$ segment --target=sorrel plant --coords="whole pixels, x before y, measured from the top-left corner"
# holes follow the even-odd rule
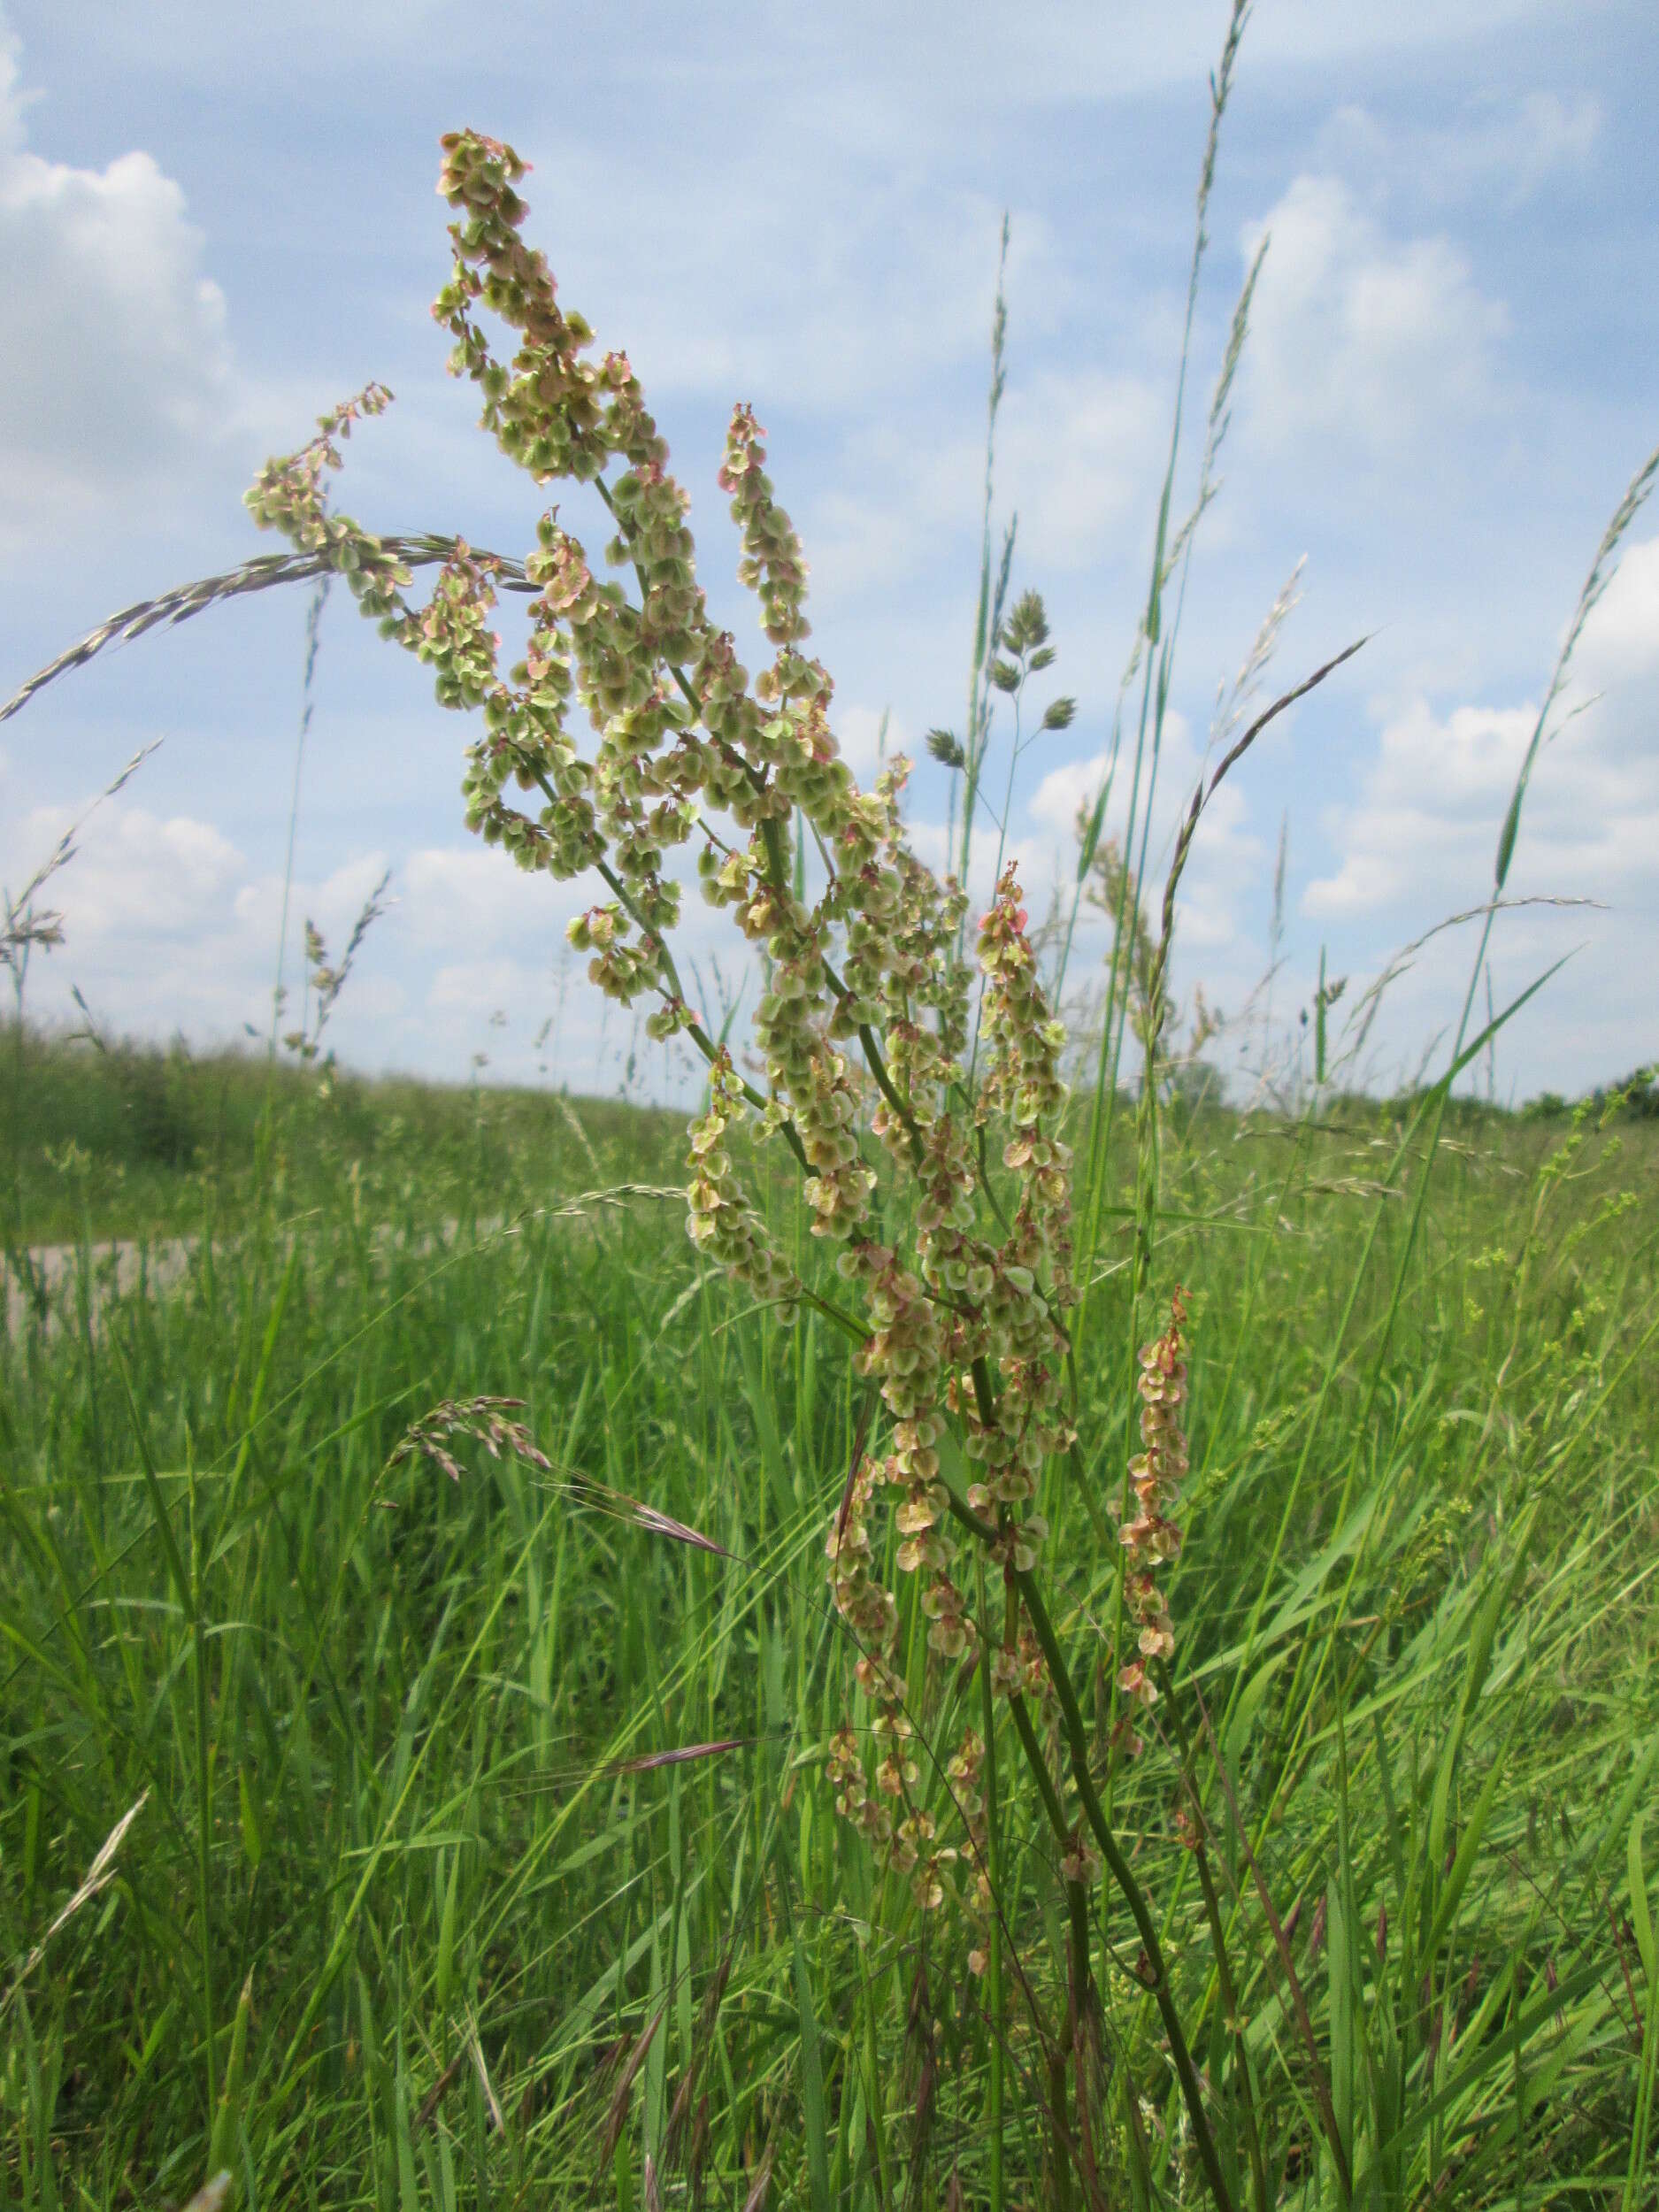
[[[625,1007],[647,999],[653,1038],[686,1037],[710,1064],[709,1105],[690,1130],[689,1232],[698,1248],[769,1308],[812,1307],[851,1337],[886,1423],[851,1466],[826,1541],[834,1605],[856,1650],[857,1699],[828,1752],[838,1810],[858,1825],[884,1867],[908,1877],[918,1910],[960,1916],[972,1972],[987,1970],[997,1905],[979,1783],[1002,1714],[1053,1833],[1070,1899],[1065,2047],[1095,2033],[1090,1891],[1107,1870],[1141,1943],[1137,1974],[1159,2010],[1206,2185],[1218,2206],[1231,2200],[1148,1900],[1110,1822],[1094,1770],[1098,1754],[1043,1593],[1044,1471],[1087,1480],[1067,1380],[1074,1287],[1064,1029],[1044,989],[1015,867],[1002,868],[970,964],[960,951],[966,893],[909,849],[899,803],[910,765],[901,755],[861,792],[833,737],[830,672],[806,651],[807,559],[765,470],[764,432],[746,403],[733,408],[719,480],[742,537],[738,578],[755,593],[772,660],[753,677],[706,611],[683,490],[626,353],[603,354],[522,233],[524,164],[511,148],[469,130],[446,136],[440,191],[455,211],[452,274],[432,311],[455,339],[449,366],[483,393],[481,425],[535,481],[593,485],[616,527],[603,557],[636,586],[603,581],[553,505],[522,568],[534,595],[525,656],[505,672],[491,619],[502,564],[457,541],[424,606],[410,602],[408,562],[324,498],[342,438],[390,398],[374,385],[324,419],[306,448],[265,468],[248,499],[256,520],[345,578],[363,612],[433,670],[441,703],[482,715],[463,781],[468,826],[530,872],[599,878],[611,895],[569,926],[595,985]],[[1141,1356],[1142,1452],[1133,1460],[1113,1671],[1125,1707],[1107,1755],[1132,1755],[1175,1640],[1156,1571],[1179,1548],[1183,1306],[1176,1288],[1167,1331]],[[760,953],[766,983],[753,1021],[766,1088],[749,1083],[687,1001],[672,949],[683,895],[671,856],[691,848],[703,895]],[[744,1185],[738,1156],[772,1141],[793,1155],[812,1236],[833,1255],[834,1295],[787,1260]],[[1029,594],[992,635],[993,680],[1011,691],[1053,659],[1040,601]],[[1176,885],[1202,803],[1267,720],[1338,664],[1335,660],[1258,718],[1195,799],[1171,871],[1153,1009],[1160,1005]],[[1066,2162],[1065,2073],[1052,2075],[1057,2169]],[[518,334],[511,360],[492,351],[484,313]],[[922,1747],[948,1714],[961,1732],[953,1752]],[[990,1694],[968,1719],[962,1690],[978,1669]],[[877,1517],[880,1492],[893,1493],[894,1549]],[[910,1577],[926,1622],[925,1657],[917,1652]],[[1001,1605],[975,1608],[987,1572]],[[1142,1043],[1155,1064],[1157,1012]]]

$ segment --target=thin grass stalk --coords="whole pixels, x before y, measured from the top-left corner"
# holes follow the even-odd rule
[[[967,704],[965,780],[952,774],[949,787],[946,851],[956,854],[956,809],[960,794],[963,808],[963,837],[960,881],[966,883],[982,719],[985,712],[983,681],[1012,555],[1012,531],[1004,551],[1002,575],[993,607],[991,556],[991,532],[995,427],[1006,384],[1005,348],[1007,318],[1005,280],[1010,219],[1005,211],[1001,231],[997,280],[992,325],[992,372],[987,398],[979,576]]]
[[[1329,2078],[1318,2047],[1307,2002],[1291,1952],[1288,1933],[1273,1906],[1259,1862],[1260,1833],[1253,1846],[1239,1808],[1217,1733],[1199,1693],[1200,1718],[1210,1747],[1212,1763],[1233,1822],[1234,1831],[1274,1940],[1279,1961],[1291,1994],[1293,2014],[1307,2056],[1320,2120],[1340,2178],[1345,2203],[1352,2194],[1352,2180],[1338,2125]]]
[[[1220,130],[1249,9],[1249,0],[1233,0],[1217,70],[1211,79],[1211,116],[1200,180],[1169,449],[1161,495],[1147,604],[1141,632],[1147,649],[1129,794],[1125,846],[1125,860],[1133,854],[1137,826],[1141,831],[1142,864],[1151,809],[1150,788],[1142,803],[1141,785],[1152,699],[1153,654],[1159,645],[1170,516],[1179,451],[1199,278],[1209,240],[1205,221],[1217,158]],[[1094,1075],[1087,1165],[1083,1182],[1086,1226],[1079,1240],[1079,1274],[1082,1290],[1073,1331],[1073,1343],[1082,1342],[1087,1326],[1091,1272],[1100,1240],[1104,1179],[1115,1114],[1128,1003],[1127,974],[1119,995],[1118,964],[1115,959],[1109,972],[1106,1004]],[[1156,718],[1152,727],[1152,783],[1156,783],[1174,637],[1172,630],[1159,668]],[[1113,923],[1115,945],[1122,946],[1133,869],[1125,867]],[[1129,1377],[1139,1337],[1139,1316],[1133,1295],[1125,1326]],[[1072,909],[1082,890],[1080,876]]]
[[[1208,2185],[1219,2212],[1232,2212],[1231,2200],[1202,2101],[1202,2091],[1169,1983],[1162,1947],[1145,1895],[1114,1834],[1093,1782],[1087,1732],[1065,1660],[1033,1571],[1016,1569],[1009,1571],[1010,1587],[1017,1590],[1048,1666],[1063,1717],[1073,1781],[1090,1827],[1135,1924],[1148,1962],[1150,1990],[1163,2019]],[[1027,1713],[1021,1721],[1022,1699],[1010,1699],[1028,1764],[1053,1832],[1063,1852],[1071,1845],[1070,1831]],[[989,1525],[951,1492],[952,1514],[984,1542],[994,1534]],[[973,1379],[982,1403],[991,1399],[991,1384],[979,1362]]]
[[[267,1046],[267,1058],[274,1060],[284,994],[284,971],[303,760],[314,709],[314,683],[319,641],[320,621],[333,581],[332,570],[320,578],[307,611],[302,683],[302,708],[296,737],[287,832],[270,1032]]]
[[[1069,2205],[1071,2199],[1071,2168],[1075,2145],[1067,2124],[1067,2059],[1071,2023],[1069,2019],[1061,2037],[1050,2048],[1048,2087],[1056,2202]],[[1063,1853],[1070,1845],[1070,1830],[1025,1699],[1017,1695],[1009,1701],[1018,1739],[1056,1842]],[[1075,1926],[1072,1911],[1079,1884],[1067,1883],[1068,1924]]]
[[[191,1594],[190,1604],[196,1803],[197,1912],[200,1933],[207,2107],[211,2127],[219,2105],[211,1886],[214,1807],[206,1630],[203,1604],[201,1548],[198,1535],[194,1463],[188,1469],[188,1503]]]
[[[1307,1430],[1282,1510],[1266,1572],[1259,1586],[1243,1641],[1243,1653],[1223,1724],[1225,1733],[1246,1680],[1256,1635],[1312,1456],[1325,1409],[1329,1401],[1385,1213],[1380,1202],[1373,1210],[1358,1260],[1350,1275],[1348,1291],[1324,1361],[1319,1386],[1310,1409]],[[1468,1056],[1467,1049],[1417,1107],[1381,1177],[1382,1187],[1391,1187],[1394,1174],[1409,1155],[1418,1131],[1432,1114],[1437,1132],[1446,1092]],[[1541,985],[1534,984],[1500,1017],[1500,1024],[1509,1018]],[[1388,1311],[1395,1313],[1403,1286],[1403,1271],[1398,1271]]]
[[[1615,572],[1619,548],[1659,478],[1659,449],[1655,449],[1633,476],[1605,530],[1586,580],[1535,722],[1502,823],[1494,864],[1494,890],[1486,909],[1449,1057],[1455,1068],[1460,1063],[1481,974],[1486,971],[1490,937],[1512,860],[1524,802],[1536,759],[1546,740],[1548,718],[1563,690],[1586,621]],[[1383,1345],[1373,1368],[1366,1402],[1367,1417],[1374,1402],[1379,1374],[1426,1201],[1429,1171],[1437,1148],[1450,1085],[1448,1081],[1440,1088],[1426,1148],[1426,1156],[1402,1251]],[[1485,1034],[1494,1041],[1499,1024],[1489,1019]]]
[[[1002,1912],[993,1914],[989,1932],[987,1974],[990,2021],[987,2107],[987,2181],[989,2212],[1005,2212],[1003,2119],[1004,2052],[1007,2037],[1007,2003],[1003,1980]],[[979,1670],[985,1747],[986,1847],[992,1892],[1000,1900],[1004,1894],[1001,1805],[996,1751],[996,1709],[988,1668],[981,1660]],[[985,1578],[982,1560],[978,1573],[979,1615],[985,1617]]]

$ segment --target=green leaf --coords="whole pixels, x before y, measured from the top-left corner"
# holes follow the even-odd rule
[[[1511,796],[1501,833],[1494,865],[1494,890],[1501,892],[1504,886],[1511,862],[1517,834],[1522,807],[1531,764],[1530,757],[1526,768],[1517,781]]]
[[[250,1868],[257,1870],[263,1856],[263,1837],[246,1766],[238,1769],[238,1792],[241,1827],[245,1855]]]
[[[1425,1960],[1432,1958],[1452,1922],[1471,1872],[1505,1768],[1508,1754],[1517,1733],[1512,1729],[1493,1765],[1463,1829],[1450,1872],[1440,1893],[1425,1952]]]
[[[1627,1844],[1627,1864],[1630,1886],[1632,1918],[1645,1974],[1651,1988],[1655,1980],[1655,1954],[1654,1932],[1648,1904],[1643,1860],[1643,1813],[1638,1812],[1630,1827]]]
[[[1514,1557],[1507,1572],[1496,1575],[1478,1614],[1472,1632],[1459,1707],[1440,1758],[1431,1803],[1428,1850],[1431,1870],[1442,1861],[1451,1787],[1471,1718],[1483,1692],[1490,1664],[1498,1621],[1525,1563],[1535,1509],[1529,1509],[1517,1531],[1514,1541]]]
[[[453,1964],[461,1855],[461,1847],[457,1846],[454,1850],[442,1903],[435,1967],[435,1991],[438,2008],[441,2013],[447,2009],[453,1984]]]
[[[236,2010],[224,2083],[214,2118],[208,2158],[208,2173],[216,2173],[230,2165],[242,2117],[242,2087],[251,2003],[251,1971],[243,1984]]]
[[[774,1831],[774,1859],[782,1916],[791,1944],[798,2020],[802,2107],[807,2158],[808,2178],[812,2212],[832,2212],[824,2083],[816,2006],[807,1960],[794,1913],[790,1892],[790,1874],[781,1827]]]
[[[1271,1680],[1291,1652],[1287,1644],[1273,1654],[1252,1676],[1240,1695],[1226,1737],[1226,1754],[1229,1765],[1235,1770],[1241,1767],[1255,1723]]]
[[[786,1448],[776,1417],[775,1394],[764,1374],[757,1333],[743,1327],[737,1332],[744,1379],[744,1394],[753,1417],[763,1465],[781,1524],[791,1524],[798,1509],[795,1485],[787,1463]]]

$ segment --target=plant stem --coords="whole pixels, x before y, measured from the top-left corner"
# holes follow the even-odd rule
[[[1239,2018],[1239,2001],[1227,1952],[1222,1915],[1209,1859],[1202,1816],[1194,1782],[1195,1753],[1168,1665],[1164,1663],[1158,1670],[1179,1747],[1198,1835],[1193,1852],[1215,1954],[1218,1999],[1233,2046],[1233,2061],[1250,2163],[1254,2212],[1267,2212],[1267,2186],[1242,2024]]]
[[[991,1916],[987,1947],[987,1977],[992,2032],[989,2050],[987,2179],[990,2212],[1005,2212],[1003,2142],[1004,2046],[1006,2038],[1006,1997],[1002,1972],[1002,1870],[995,1732],[996,1713],[989,1669],[981,1656],[980,1672],[985,1748],[986,1857],[987,1876],[997,1908]],[[979,1611],[985,1615],[983,1565],[979,1571]]]
[[[1070,1847],[1070,1837],[1063,1808],[1044,1757],[1025,1698],[1016,1695],[1010,1701],[1016,1728],[1058,1845],[1063,1852]],[[1056,2123],[1055,2136],[1056,2199],[1070,2203],[1070,2168],[1065,2130],[1066,2062],[1074,2025],[1069,2017],[1056,2046],[1049,2055],[1049,2094]],[[1080,1885],[1067,1882],[1068,1904],[1073,1907],[1080,1892]]]
[[[1168,1970],[1147,1899],[1107,1820],[1090,1772],[1088,1736],[1065,1660],[1033,1571],[1015,1570],[1011,1576],[1044,1655],[1061,1709],[1072,1777],[1086,1816],[1114,1880],[1129,1908],[1143,1947],[1148,1972],[1140,1978],[1157,2006],[1169,2041],[1206,2179],[1217,2212],[1235,2212],[1203,2104],[1202,2091],[1169,1985]],[[1070,1847],[1070,1832],[1052,1779],[1020,1698],[1012,1699],[1017,1728],[1050,1823],[1063,1847]],[[953,1517],[987,1543],[994,1540],[997,1531],[946,1486]],[[974,1362],[973,1378],[983,1417],[991,1386],[984,1360]],[[990,1399],[990,1417],[995,1419],[995,1401]]]
[[[1048,1667],[1061,1708],[1074,1780],[1084,1811],[1114,1879],[1131,1912],[1146,1955],[1149,1977],[1147,1985],[1163,2018],[1210,2192],[1219,2212],[1234,2212],[1202,2099],[1202,2092],[1170,1987],[1167,1969],[1148,1901],[1107,1820],[1089,1770],[1087,1736],[1074,1689],[1052,1623],[1032,1571],[1016,1571],[1015,1581]]]

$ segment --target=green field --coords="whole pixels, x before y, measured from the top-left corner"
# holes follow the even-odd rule
[[[1123,1904],[1097,1886],[1098,2035],[1066,2053],[1065,1898],[1040,1814],[1012,1788],[995,1800],[1001,1988],[966,1976],[961,1918],[924,1913],[834,1813],[822,1769],[829,1734],[854,1708],[850,1649],[826,1603],[823,1553],[864,1400],[843,1339],[813,1311],[786,1322],[699,1270],[676,1202],[582,1194],[676,1179],[680,1148],[659,1118],[531,1095],[268,1081],[263,1064],[104,1056],[29,1039],[28,1077],[85,1156],[71,1177],[9,1147],[30,1233],[62,1234],[70,1184],[87,1194],[83,1225],[195,1236],[185,1275],[164,1297],[86,1295],[73,1268],[4,1345],[0,1720],[0,2194],[26,2208],[177,2203],[224,2165],[256,2205],[634,2205],[659,2200],[739,2206],[767,2170],[774,2204],[1031,2204],[1087,2200],[1085,2175],[1056,2170],[1048,2118],[1080,2066],[1104,2202],[1193,2202],[1194,2153]],[[1659,1524],[1659,1126],[1598,1110],[1533,1121],[1460,1109],[1396,1161],[1405,1111],[1339,1101],[1302,1123],[1203,1113],[1164,1134],[1156,1280],[1188,1286],[1194,1314],[1187,1543],[1171,1578],[1181,1731],[1192,1743],[1203,1857],[1175,1837],[1182,1749],[1171,1735],[1115,1771],[1111,1817],[1154,1907],[1237,2202],[1340,2203],[1340,2156],[1365,2204],[1651,2203],[1632,2147],[1653,2100],[1655,1989],[1648,1885],[1659,1848],[1659,1682],[1652,1627]],[[1116,1548],[1098,1525],[1124,1469],[1126,1209],[1134,1181],[1125,1110],[1106,1155],[1100,1281],[1079,1351],[1082,1471],[1049,1470],[1051,1607],[1094,1732],[1104,1731]],[[549,1467],[459,1443],[460,1480],[395,1447],[436,1402],[511,1395]],[[948,1749],[979,1686],[916,1671],[926,1732]],[[159,1161],[137,1100],[162,1093],[188,1140]],[[131,1812],[102,1886],[58,1924],[110,1832]],[[722,1548],[641,1525],[635,1501]]]
[[[348,1187],[374,1222],[433,1223],[491,1214],[554,1186],[571,1188],[629,1171],[659,1181],[680,1180],[685,1118],[609,1102],[585,1102],[579,1117],[551,1095],[493,1087],[448,1088],[392,1077],[366,1079],[331,1070],[322,1078],[260,1052],[193,1055],[180,1042],[162,1049],[42,1034],[0,1024],[0,1210],[7,1248],[71,1245],[86,1239],[172,1239],[238,1226],[273,1208],[295,1219],[335,1208]]]

